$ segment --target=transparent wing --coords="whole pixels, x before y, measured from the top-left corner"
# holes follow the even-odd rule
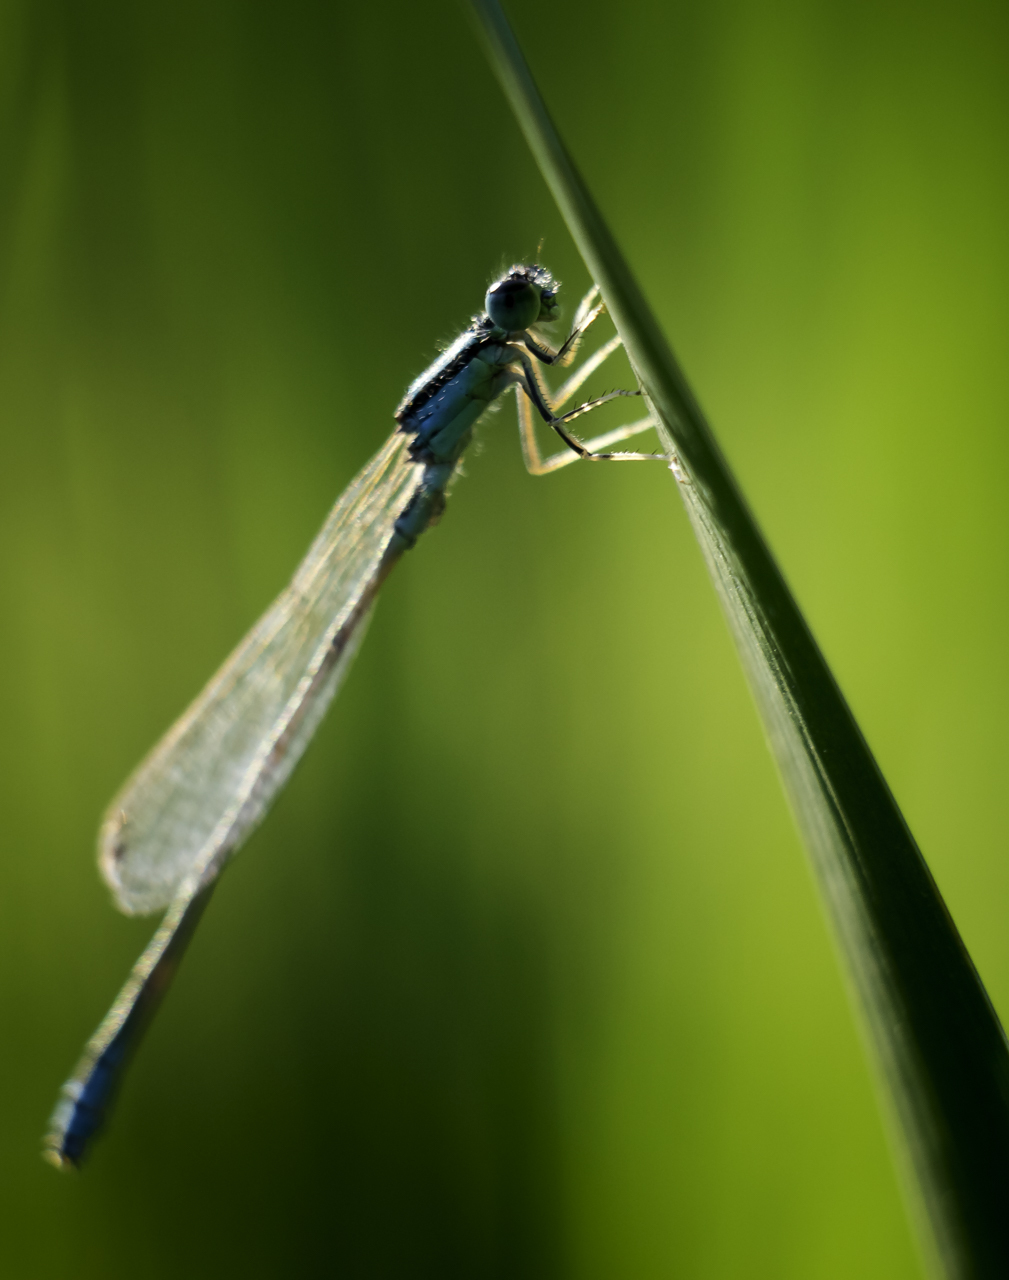
[[[169,905],[186,887],[191,894],[208,884],[260,820],[302,754],[334,694],[362,636],[374,595],[390,562],[387,556],[396,520],[415,493],[423,472],[408,456],[408,437],[396,432],[343,493],[289,585],[222,666],[197,699],[134,772],[109,806],[99,836],[99,864],[123,911],[143,914]]]

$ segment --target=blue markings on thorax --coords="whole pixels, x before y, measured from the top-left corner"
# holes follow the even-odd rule
[[[419,535],[439,518],[445,506],[445,491],[460,457],[471,440],[473,426],[486,408],[515,378],[508,365],[514,356],[486,317],[476,317],[470,327],[411,386],[395,414],[400,430],[413,436],[409,448],[412,458],[426,466],[421,485],[394,527],[400,541],[394,548],[397,552],[413,546]]]
[[[472,359],[485,337],[486,330],[481,317],[474,317],[469,327],[411,383],[394,415],[397,421],[401,421],[414,409],[428,399],[460,369]]]

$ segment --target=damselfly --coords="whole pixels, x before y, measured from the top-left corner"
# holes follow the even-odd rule
[[[542,266],[517,266],[488,289],[484,308],[454,343],[411,386],[396,412],[397,430],[341,496],[289,585],[110,803],[99,836],[99,865],[120,909],[134,915],[168,908],[163,920],[63,1090],[45,1141],[46,1157],[61,1168],[78,1165],[99,1128],[126,1061],[169,984],[221,870],[257,825],[295,767],[347,671],[379,589],[391,568],[443,511],[447,487],[482,412],[509,387],[516,386],[522,451],[530,473],[545,474],[577,460],[670,460],[659,454],[606,452],[610,446],[652,426],[647,417],[584,443],[569,432],[569,422],[613,399],[639,392],[616,390],[561,414],[557,412],[619,345],[619,337],[606,342],[551,396],[532,361],[561,366],[572,360],[587,329],[603,310],[593,288],[578,307],[570,334],[556,351],[546,344],[538,328],[558,318],[557,285]],[[532,409],[564,440],[564,451],[543,458],[536,440]]]

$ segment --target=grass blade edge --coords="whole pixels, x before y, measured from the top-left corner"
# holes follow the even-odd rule
[[[729,470],[694,395],[597,207],[560,139],[498,0],[470,0],[490,61],[560,210],[606,302],[643,389],[683,470],[679,487],[748,676],[775,759],[813,863],[875,1065],[899,1165],[927,1261],[940,1275],[961,1280],[1009,1276],[1009,1049],[999,1021],[920,852]]]

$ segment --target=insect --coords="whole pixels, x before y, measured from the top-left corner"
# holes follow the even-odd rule
[[[159,1005],[223,867],[260,822],[302,755],[348,669],[380,587],[393,566],[444,510],[446,489],[482,412],[510,386],[517,387],[521,446],[529,472],[543,475],[577,460],[671,460],[661,454],[606,452],[608,447],[653,425],[647,417],[584,443],[569,432],[569,422],[609,401],[639,392],[616,390],[559,415],[557,411],[620,344],[618,336],[606,343],[551,397],[533,364],[563,365],[572,360],[585,333],[602,310],[595,287],[582,299],[566,341],[555,351],[539,336],[538,327],[558,318],[557,285],[544,267],[517,266],[489,287],[482,311],[451,346],[410,386],[395,415],[397,430],[342,494],[291,581],[192,704],[133,773],[108,808],[99,835],[99,865],[120,909],[132,915],[168,910],[63,1090],[45,1140],[45,1157],[60,1168],[78,1166],[102,1122],[129,1055]],[[533,409],[562,438],[564,451],[543,458],[535,439]]]

